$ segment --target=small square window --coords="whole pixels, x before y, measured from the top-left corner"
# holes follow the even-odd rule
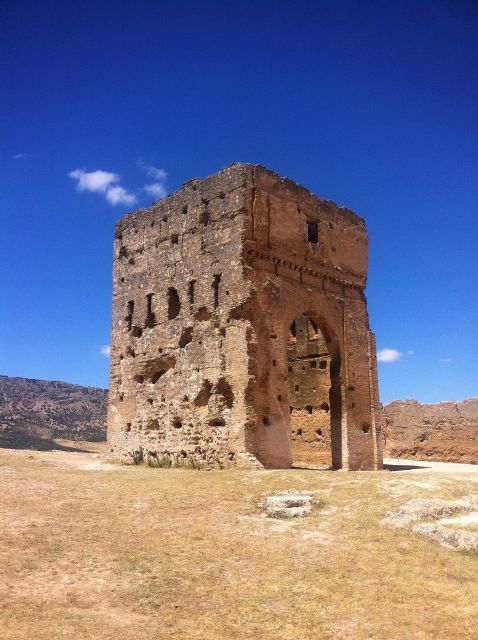
[[[316,222],[309,222],[309,220],[306,224],[306,228],[307,238],[308,242],[317,245],[319,240],[318,229],[318,223]]]

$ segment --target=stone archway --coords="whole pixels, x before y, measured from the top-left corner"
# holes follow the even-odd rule
[[[287,346],[287,364],[290,406],[290,441],[293,466],[329,467],[338,468],[342,467],[341,454],[342,400],[340,381],[340,356],[337,341],[331,338],[326,331],[321,328],[320,321],[302,313],[290,324]]]

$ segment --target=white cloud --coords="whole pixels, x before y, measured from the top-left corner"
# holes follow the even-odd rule
[[[89,172],[87,172],[81,169],[77,169],[68,173],[68,176],[78,181],[76,187],[77,191],[87,191],[104,193],[113,183],[119,182],[119,178],[118,174],[113,173],[100,170]]]
[[[166,187],[162,184],[158,182],[159,183],[152,183],[144,185],[143,189],[150,195],[157,198],[163,198],[167,195],[167,191]]]
[[[120,178],[118,174],[110,172],[99,170],[88,172],[82,169],[77,169],[68,173],[69,178],[77,180],[76,190],[81,191],[88,191],[103,194],[107,201],[113,206],[119,204],[133,205],[136,201],[136,196],[130,193],[119,184]]]
[[[158,198],[164,198],[168,192],[166,186],[167,172],[163,169],[152,166],[145,163],[142,157],[137,158],[137,165],[146,172],[146,175],[154,179],[156,182],[145,184],[142,189],[151,196]]]
[[[15,159],[23,159],[27,157],[27,154],[25,153],[15,153],[17,154],[13,154],[12,158]]]
[[[117,185],[111,187],[106,190],[106,198],[108,202],[112,205],[123,204],[128,205],[132,205],[136,202],[136,198],[133,194],[129,193],[122,187]]]
[[[397,361],[401,359],[403,355],[400,351],[392,348],[385,348],[377,351],[377,360],[380,362],[393,362]]]
[[[105,345],[101,347],[99,351],[100,354],[106,357],[109,357],[110,355],[110,345]]]
[[[445,363],[450,363],[452,360],[452,358],[440,358],[439,361]]]

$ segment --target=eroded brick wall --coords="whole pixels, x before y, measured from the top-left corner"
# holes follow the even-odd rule
[[[363,219],[256,165],[233,165],[209,178],[191,181],[169,197],[123,218],[117,225],[115,243],[111,376],[108,435],[111,457],[127,459],[133,451],[142,450],[146,456],[172,456],[206,466],[239,464],[286,467],[295,462],[373,469],[381,464],[375,415],[378,401],[373,335],[369,331],[364,290],[367,265],[367,237]],[[315,329],[306,346],[290,340],[292,324]],[[309,349],[306,371],[298,368],[303,348]],[[299,378],[302,392],[294,393]]]

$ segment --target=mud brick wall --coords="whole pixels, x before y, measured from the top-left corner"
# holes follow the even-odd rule
[[[348,210],[314,196],[304,188],[260,166],[235,164],[204,180],[193,179],[170,196],[120,219],[115,229],[113,310],[108,435],[110,457],[125,460],[140,449],[147,458],[168,456],[205,467],[222,466],[288,467],[292,464],[322,465],[355,469],[371,469],[381,467],[380,432],[374,337],[369,328],[364,291],[367,267],[367,236],[364,221]]]

